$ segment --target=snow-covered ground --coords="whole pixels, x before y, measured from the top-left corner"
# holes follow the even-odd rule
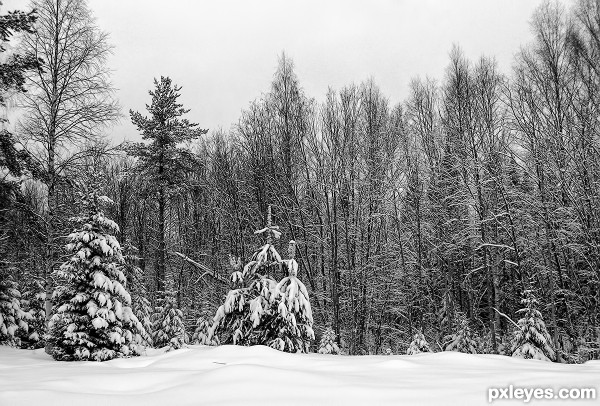
[[[600,361],[589,362],[583,365],[561,365],[540,361],[515,359],[503,356],[471,355],[449,352],[408,356],[368,356],[358,357],[310,354],[287,354],[265,347],[249,347],[227,346],[215,347],[191,346],[185,349],[164,353],[156,349],[147,356],[103,362],[55,362],[41,350],[31,351],[0,347],[0,406],[39,405],[50,406],[139,405],[386,405],[488,405],[488,388],[515,386],[533,388],[592,387],[600,390]],[[533,400],[528,404],[575,404],[579,405],[598,404],[600,400],[591,401]],[[492,404],[525,404],[523,400],[507,401],[503,399]]]

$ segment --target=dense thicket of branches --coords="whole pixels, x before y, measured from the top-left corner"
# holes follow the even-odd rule
[[[479,345],[469,351],[509,353],[522,293],[534,288],[558,361],[577,362],[600,357],[600,1],[581,0],[568,12],[555,3],[544,3],[532,18],[534,40],[517,54],[513,72],[503,75],[492,58],[469,61],[457,47],[451,51],[445,77],[438,82],[429,78],[412,80],[407,100],[394,106],[373,81],[329,91],[321,104],[303,92],[290,59],[282,55],[270,90],[249,106],[231,132],[214,131],[187,146],[196,163],[178,178],[177,193],[166,194],[160,208],[151,184],[132,158],[102,156],[84,163],[88,171],[105,171],[105,192],[116,204],[109,215],[121,226],[120,240],[135,245],[149,298],[154,305],[164,284],[176,293],[177,308],[182,309],[191,337],[197,319],[211,317],[228,290],[229,256],[247,259],[258,242],[253,232],[263,226],[268,204],[285,237],[297,241],[296,260],[311,297],[317,336],[330,325],[343,350],[351,354],[406,352],[415,334],[423,334],[433,351],[442,350],[466,330]],[[14,260],[33,274],[43,274],[43,260],[24,260],[23,248],[14,250]],[[57,184],[56,199],[67,212],[72,193],[68,185]],[[27,230],[37,218],[15,210],[15,224]],[[24,192],[36,211],[36,194]],[[166,282],[157,286],[156,275]],[[23,247],[24,241],[10,242]]]

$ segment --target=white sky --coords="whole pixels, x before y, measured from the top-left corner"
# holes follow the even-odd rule
[[[531,39],[529,23],[533,11],[542,0],[211,0],[88,0],[99,27],[108,33],[115,48],[109,66],[114,70],[113,81],[125,115],[122,121],[109,132],[115,142],[140,138],[128,117],[129,108],[141,111],[149,100],[148,90],[153,88],[153,77],[169,76],[183,88],[180,100],[190,111],[188,118],[211,130],[222,128],[226,130],[239,119],[240,112],[269,88],[282,50],[294,60],[300,83],[309,96],[322,100],[329,86],[337,89],[372,77],[393,104],[406,98],[410,78],[428,75],[441,81],[448,61],[448,55],[453,43],[459,44],[469,58],[475,59],[483,54],[496,57],[502,71],[509,73],[514,53]],[[27,0],[7,0],[3,9],[26,8]]]

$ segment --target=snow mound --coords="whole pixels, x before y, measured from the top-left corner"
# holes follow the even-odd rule
[[[214,347],[197,345],[173,351],[150,350],[146,356],[102,362],[55,362],[41,350],[29,351],[0,346],[0,405],[14,406],[40,404],[47,406],[86,405],[144,406],[149,405],[315,405],[319,404],[354,405],[441,405],[487,405],[487,390],[491,387],[506,387],[511,384],[526,387],[597,387],[600,374],[600,362],[591,362],[581,365],[565,365],[493,355],[472,355],[450,352],[404,356],[367,356],[359,357],[313,354],[288,354],[261,346],[252,347],[226,346]],[[518,400],[510,401],[502,400],[499,404],[523,404]],[[570,404],[590,404],[595,402],[579,400]],[[548,403],[553,405],[568,404],[555,400]]]

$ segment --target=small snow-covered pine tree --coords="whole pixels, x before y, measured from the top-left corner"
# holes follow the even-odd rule
[[[28,325],[27,320],[31,318],[30,315],[21,308],[21,295],[17,287],[17,283],[13,280],[12,275],[8,270],[0,271],[0,345],[20,346],[20,339],[17,333],[20,330],[24,332],[28,332]]]
[[[445,351],[453,351],[465,353],[476,354],[477,352],[477,344],[472,337],[472,335],[467,318],[461,313],[456,313],[458,324],[456,332],[446,337],[447,345],[446,343]]]
[[[293,257],[287,261],[283,261],[273,245],[273,239],[281,237],[277,226],[272,225],[271,216],[271,209],[269,205],[266,227],[255,232],[255,234],[266,234],[268,242],[252,255],[251,259],[242,269],[239,261],[232,261],[233,270],[232,281],[238,286],[228,293],[224,304],[219,307],[213,320],[211,335],[222,335],[224,344],[253,345],[266,345],[287,352],[306,351],[310,340],[315,338],[312,329],[312,313],[306,288],[296,277],[298,266]],[[289,275],[278,284],[270,275],[281,270],[284,265]]]
[[[418,331],[414,336],[406,352],[407,355],[413,355],[431,351],[430,347],[422,332]]]
[[[512,335],[509,333],[500,336],[498,347],[498,354],[507,356],[511,356],[512,354]]]
[[[158,304],[153,315],[152,320],[153,324],[152,329],[152,341],[155,348],[160,348],[168,346],[172,349],[180,349],[188,342],[188,338],[183,320],[183,312],[176,306],[175,293],[171,291],[167,291],[157,300]]]
[[[314,340],[314,332],[312,328],[313,320],[308,292],[305,286],[297,277],[298,265],[295,259],[295,241],[289,241],[289,255],[290,259],[282,262],[288,271],[288,276],[282,279],[275,287],[275,294],[271,295],[270,301],[272,305],[277,305],[277,312],[279,317],[274,318],[274,329],[277,333],[277,337],[270,342],[268,345],[281,351],[292,352],[307,352],[311,341]]]
[[[512,346],[512,356],[520,358],[553,361],[555,358],[555,352],[552,346],[552,340],[543,320],[541,313],[537,310],[538,302],[532,290],[524,290],[521,302],[525,307],[517,311],[522,317],[517,323],[518,327],[514,334]]]
[[[87,360],[104,361],[117,357],[138,355],[140,338],[139,333],[142,327],[130,308],[131,299],[126,287],[126,279],[122,271],[123,259],[120,246],[113,233],[118,232],[118,227],[115,222],[107,218],[101,209],[101,204],[111,204],[110,198],[98,195],[95,182],[78,194],[85,214],[72,219],[79,227],[67,237],[68,243],[65,248],[72,256],[54,273],[59,281],[53,295],[55,306],[55,313],[50,320],[48,337],[52,356],[57,360]]]
[[[142,327],[142,331],[140,331],[140,335],[142,340],[142,345],[151,347],[154,345],[152,339],[153,324],[152,321],[152,307],[150,301],[146,297],[138,295],[132,298],[132,304],[134,313],[136,317],[139,321]]]
[[[454,323],[454,310],[455,306],[451,295],[449,291],[446,291],[443,296],[442,300],[442,304],[441,308],[438,313],[439,326],[444,333],[448,333],[452,331],[452,326]]]
[[[336,335],[334,331],[331,327],[327,327],[322,334],[321,339],[319,345],[318,353],[323,354],[332,354],[336,355],[340,354],[340,349],[336,342]]]
[[[267,226],[261,230],[256,231],[255,234],[267,233],[267,243],[252,255],[251,260],[242,268],[240,260],[235,258],[229,258],[233,269],[232,281],[236,288],[230,290],[226,296],[224,304],[219,307],[213,319],[211,330],[211,336],[222,336],[222,344],[250,345],[265,345],[275,338],[269,330],[264,328],[265,318],[271,318],[273,313],[269,311],[271,297],[277,284],[270,274],[280,269],[281,258],[272,243],[274,238],[279,238],[280,234],[278,227],[271,224],[270,205],[269,208]]]
[[[212,325],[202,316],[198,319],[194,333],[192,337],[192,344],[199,344],[204,345],[215,346],[219,345],[218,338],[212,335],[210,331]]]
[[[46,294],[44,288],[38,280],[34,280],[33,283],[25,286],[21,301],[22,307],[31,317],[28,321],[28,331],[21,330],[21,348],[32,349],[43,348],[45,344],[46,324],[46,319],[45,302]]]

